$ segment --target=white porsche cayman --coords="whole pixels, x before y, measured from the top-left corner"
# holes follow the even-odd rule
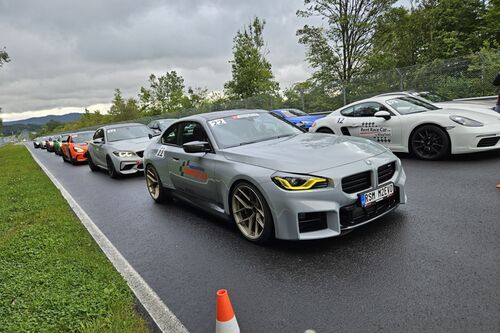
[[[420,99],[402,94],[400,95],[377,96],[349,104],[314,122],[309,131],[316,132],[364,137],[380,143],[395,152],[410,152],[422,159],[433,160],[442,158],[450,154],[459,154],[496,149],[500,149],[500,114],[492,112],[469,111],[449,108],[439,108]]]

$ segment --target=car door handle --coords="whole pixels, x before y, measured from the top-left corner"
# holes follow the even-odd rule
[[[179,161],[179,158],[175,157],[173,157],[171,158],[175,161]]]

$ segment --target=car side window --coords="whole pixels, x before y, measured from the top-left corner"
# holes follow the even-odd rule
[[[207,136],[206,132],[201,124],[197,122],[186,122],[181,124],[181,128],[180,132],[181,136],[181,145],[189,142],[196,141],[209,142],[208,136]]]
[[[100,138],[104,139],[104,131],[103,129],[99,129],[94,133],[93,140],[100,139]]]
[[[354,109],[351,105],[351,107],[346,108],[340,111],[340,112],[343,116],[352,117],[354,116]]]
[[[366,102],[368,103],[363,103],[353,106],[353,116],[356,117],[374,117],[375,113],[382,110],[387,110],[383,105],[378,103],[372,102]]]
[[[177,131],[178,127],[178,125],[173,125],[175,126],[171,126],[163,135],[161,139],[162,144],[177,145],[178,139]]]

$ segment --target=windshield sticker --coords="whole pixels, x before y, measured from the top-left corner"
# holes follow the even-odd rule
[[[107,133],[112,133],[116,132],[116,129],[109,129],[108,128]]]
[[[389,105],[397,104],[398,102],[398,100],[392,99],[391,100],[387,100],[386,103]]]
[[[223,119],[222,118],[218,119],[212,120],[208,122],[211,127],[218,126],[218,125],[222,125],[226,124],[226,121]]]
[[[165,152],[167,148],[166,146],[161,146],[158,150],[155,156],[160,158],[164,158],[165,156]]]
[[[248,114],[235,115],[231,117],[234,119],[241,119],[255,117],[259,117],[259,114],[257,113],[250,113]]]
[[[180,170],[181,176],[195,180],[201,181],[202,182],[206,182],[208,178],[208,175],[203,167],[196,163],[191,161],[185,161],[180,168]]]

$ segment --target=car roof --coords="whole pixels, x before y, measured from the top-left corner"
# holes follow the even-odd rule
[[[251,113],[269,113],[269,111],[260,109],[233,109],[235,110],[218,111],[206,113],[190,116],[184,118],[178,119],[182,121],[199,119],[211,120],[220,118],[229,117],[235,115]]]
[[[118,128],[128,126],[134,126],[138,125],[145,126],[144,124],[140,123],[118,123],[120,124],[116,124],[106,125],[99,128],[103,128],[108,129],[114,128]]]
[[[389,94],[386,94],[378,95],[368,98],[361,100],[356,101],[349,104],[341,107],[337,110],[356,105],[360,103],[369,102],[385,102],[388,98],[389,97],[408,97],[408,94],[402,93],[393,93]]]

